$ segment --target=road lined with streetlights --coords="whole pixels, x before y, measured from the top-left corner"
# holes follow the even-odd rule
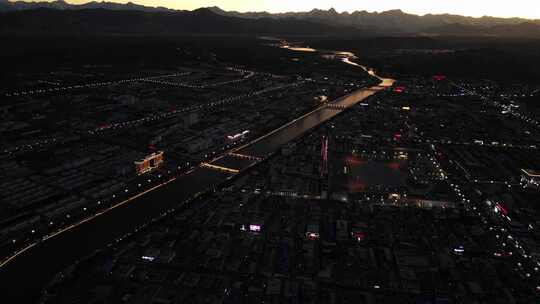
[[[159,80],[152,79],[148,79],[140,80],[143,82],[173,86],[185,88],[196,89],[201,89],[214,88],[226,85],[240,83],[250,79],[257,74],[254,72],[249,72],[241,78],[230,80],[213,83],[207,83],[198,85],[187,82],[175,82]]]
[[[512,107],[505,105],[498,101],[491,99],[488,97],[476,92],[472,90],[459,85],[454,82],[451,82],[451,86],[452,85],[464,91],[473,96],[479,96],[483,101],[491,103],[492,106],[499,108],[511,115],[523,121],[536,127],[540,127],[540,121],[539,121],[524,114],[516,111],[512,109]]]
[[[3,94],[6,97],[11,97],[28,96],[38,94],[55,93],[77,89],[92,88],[123,84],[144,81],[169,77],[174,77],[185,76],[191,74],[191,72],[185,72],[181,73],[177,73],[161,75],[147,77],[133,78],[114,81],[97,82],[84,84],[80,84],[67,86],[58,87],[43,89],[33,89],[29,90],[12,92]]]
[[[211,108],[218,106],[222,106],[226,104],[240,101],[248,98],[257,97],[264,94],[290,88],[297,87],[305,83],[305,81],[300,81],[289,84],[277,86],[253,92],[232,97],[230,97],[214,101],[203,104],[199,104],[179,109],[172,111],[153,114],[145,117],[133,120],[115,123],[99,127],[89,131],[91,134],[108,130],[114,130],[129,127],[137,126],[141,124],[169,118],[179,114]]]
[[[16,97],[50,93],[57,93],[71,90],[89,88],[93,88],[139,82],[147,82],[171,85],[200,89],[215,87],[230,84],[242,82],[258,74],[253,71],[231,67],[227,67],[226,70],[233,71],[243,75],[242,78],[215,83],[211,83],[199,85],[190,84],[186,82],[179,82],[157,81],[155,79],[186,76],[191,74],[194,72],[187,72],[166,74],[154,76],[132,78],[113,81],[94,82],[90,83],[59,86],[59,83],[54,83],[47,81],[40,80],[39,82],[55,85],[57,87],[40,89],[30,89],[19,91],[8,92],[3,94],[6,97]]]

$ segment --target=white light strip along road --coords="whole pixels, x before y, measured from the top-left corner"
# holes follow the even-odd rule
[[[9,97],[26,96],[30,95],[50,93],[64,91],[79,89],[100,87],[107,86],[143,81],[168,77],[174,77],[185,76],[191,74],[191,72],[185,72],[183,73],[178,73],[162,75],[146,77],[126,79],[114,81],[97,82],[85,84],[81,84],[68,86],[58,87],[43,89],[37,89],[22,91],[7,93],[4,94],[5,97]]]

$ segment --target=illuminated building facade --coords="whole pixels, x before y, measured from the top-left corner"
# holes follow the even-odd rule
[[[153,170],[161,166],[163,162],[163,151],[158,151],[147,156],[143,159],[134,162],[136,171],[137,174],[140,175],[144,174]]]

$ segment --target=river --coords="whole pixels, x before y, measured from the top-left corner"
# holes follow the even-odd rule
[[[188,199],[197,193],[216,186],[231,177],[232,173],[220,172],[200,166],[192,172],[148,193],[90,219],[40,243],[30,247],[12,259],[0,269],[0,280],[3,292],[2,298],[12,300],[5,303],[28,303],[35,302],[48,281],[65,268],[98,249],[103,248],[117,239],[134,230]],[[286,143],[300,136],[309,130],[337,115],[345,109],[392,85],[394,80],[378,77],[373,71],[353,62],[354,54],[345,52],[336,52],[342,62],[363,68],[381,81],[380,85],[355,91],[348,95],[335,100],[330,104],[340,106],[332,109],[323,106],[244,146],[236,149],[235,153],[263,158],[276,151]],[[231,159],[229,155],[214,160],[211,164],[227,167],[243,163],[242,169],[252,164],[257,160],[240,161]],[[300,51],[317,52],[317,50],[302,48],[292,48],[291,51]]]

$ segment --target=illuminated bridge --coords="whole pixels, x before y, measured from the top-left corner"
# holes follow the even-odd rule
[[[202,167],[215,170],[222,172],[228,173],[235,174],[239,173],[239,170],[225,167],[216,165],[213,165],[209,163],[202,163],[201,166]]]
[[[243,159],[245,159],[255,161],[260,161],[264,160],[260,157],[259,157],[248,155],[236,153],[231,152],[231,153],[228,154],[229,156],[238,158]]]
[[[337,110],[339,111],[344,110],[348,107],[342,105],[332,104],[327,104],[325,108],[333,110]]]

